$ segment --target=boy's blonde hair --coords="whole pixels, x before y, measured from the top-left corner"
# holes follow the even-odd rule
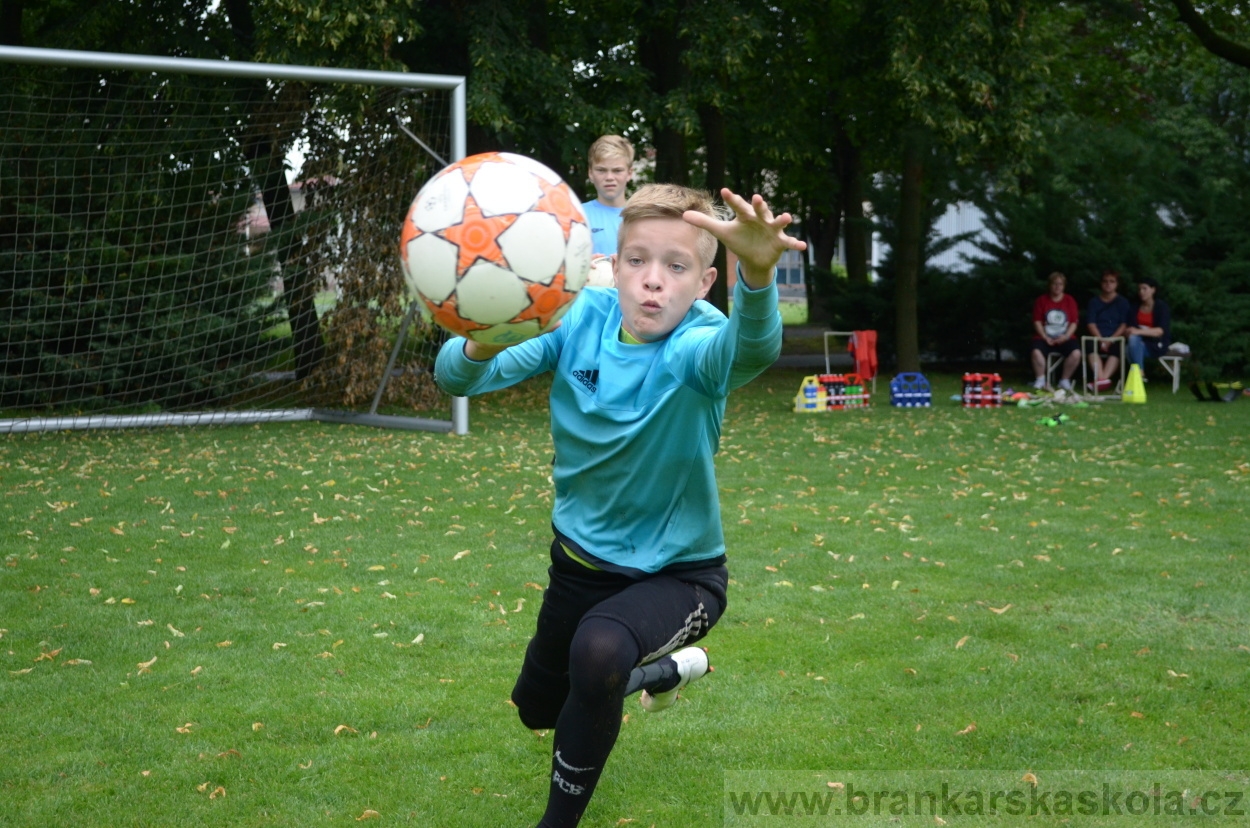
[[[629,141],[619,135],[604,135],[597,139],[589,148],[588,159],[591,166],[600,161],[607,159],[620,157],[626,159],[628,166],[632,167],[635,156],[635,149]]]
[[[725,219],[726,208],[717,205],[710,194],[705,191],[672,184],[647,184],[640,188],[630,197],[621,213],[621,222],[618,234],[618,248],[623,246],[628,229],[634,223],[648,219],[674,219],[681,221],[685,211],[693,211],[721,220]],[[700,228],[698,232],[698,254],[704,267],[709,267],[713,264],[717,248],[717,239],[709,232]]]

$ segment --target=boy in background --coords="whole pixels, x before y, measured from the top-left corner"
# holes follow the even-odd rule
[[[617,238],[621,220],[621,213],[626,203],[626,186],[631,179],[635,150],[629,141],[618,135],[603,135],[592,144],[588,153],[589,169],[589,178],[596,191],[596,198],[582,205],[592,232],[593,250],[594,255],[611,256],[617,252]]]
[[[616,288],[586,287],[556,330],[507,348],[453,338],[441,348],[436,365],[436,381],[452,395],[474,395],[500,389],[549,370],[554,373],[549,397],[555,455],[550,580],[512,697],[522,722],[532,729],[554,728],[552,768],[546,809],[538,828],[571,828],[579,823],[619,733],[625,696],[642,689],[643,708],[655,713],[674,703],[679,689],[709,671],[705,650],[694,646],[720,618],[726,606],[727,569],[714,465],[728,392],[750,381],[776,360],[782,339],[773,271],[784,249],[805,250],[805,244],[784,233],[791,216],[774,216],[760,195],[748,202],[726,189],[721,193],[734,218],[719,219],[708,194],[673,185],[649,185],[637,191],[623,211],[618,253],[612,257]],[[729,318],[703,300],[717,275],[712,265],[718,239],[739,257],[739,277]]]

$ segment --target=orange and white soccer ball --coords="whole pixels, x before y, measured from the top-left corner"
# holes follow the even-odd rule
[[[485,344],[506,345],[524,341],[554,328],[586,282],[592,255],[591,233],[577,198],[556,173],[540,163],[520,155],[496,152],[472,156],[447,167],[426,183],[415,198],[404,221],[401,236],[402,269],[408,285],[426,304],[435,322],[451,332]]]

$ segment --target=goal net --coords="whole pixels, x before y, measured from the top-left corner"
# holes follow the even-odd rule
[[[463,153],[463,79],[3,47],[0,51],[0,432],[103,426],[317,419],[451,430],[453,400],[435,387],[431,368],[441,335],[413,309],[399,266],[398,231],[407,207],[423,182]]]

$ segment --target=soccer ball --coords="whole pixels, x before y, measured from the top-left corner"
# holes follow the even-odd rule
[[[593,259],[587,281],[587,285],[603,287],[615,287],[615,280],[610,257],[601,256]]]
[[[510,153],[494,152],[472,156],[447,167],[426,183],[415,198],[404,221],[401,236],[402,269],[408,285],[424,302],[435,322],[451,332],[490,346],[515,344],[551,330],[571,305],[587,279],[592,253],[591,232],[576,196],[554,171],[531,159]]]

